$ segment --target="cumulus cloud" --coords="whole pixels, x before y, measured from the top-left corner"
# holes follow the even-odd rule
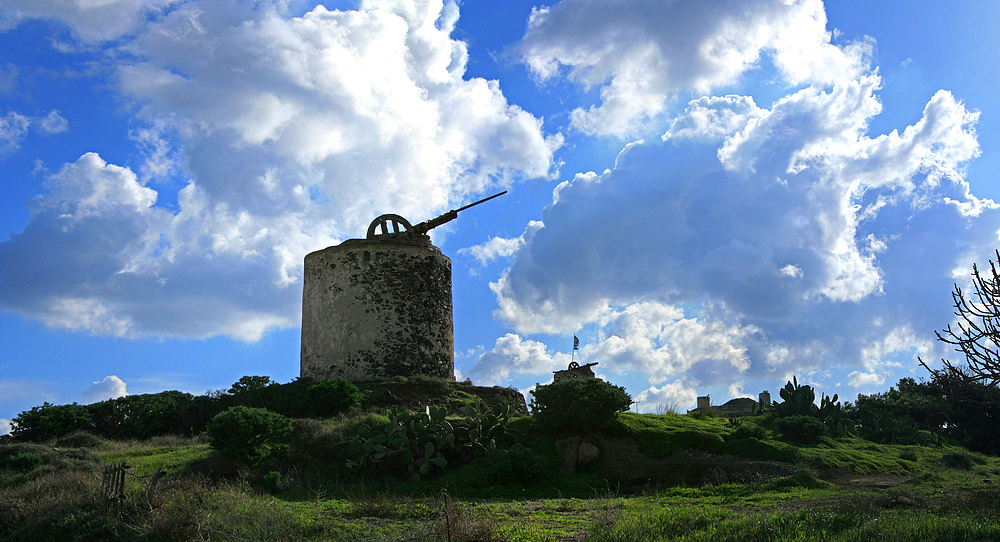
[[[34,0],[5,0],[5,4],[14,11],[8,16],[14,21],[32,18],[44,18],[56,20],[66,25],[81,39],[87,42],[96,42],[115,39],[136,30],[147,16],[181,0],[104,0],[95,2],[90,0],[57,0],[45,2]]]
[[[640,302],[628,306],[620,311],[610,310],[599,316],[595,342],[587,344],[581,352],[581,358],[602,360],[608,367],[618,371],[629,369],[647,375],[650,384],[659,384],[678,374],[688,374],[693,384],[713,384],[745,371],[749,368],[746,345],[756,329],[716,319],[686,317],[683,311],[677,307],[655,302]]]
[[[6,435],[11,433],[12,426],[11,425],[11,421],[6,419],[0,418],[0,435]]]
[[[253,342],[269,329],[298,324],[302,258],[306,253],[363,234],[371,218],[388,211],[416,218],[432,216],[496,185],[554,174],[553,153],[563,144],[561,135],[545,135],[541,120],[507,102],[496,81],[464,77],[468,55],[465,43],[450,38],[459,13],[456,3],[431,0],[364,2],[357,11],[329,11],[321,5],[296,17],[287,2],[231,2],[227,0],[198,0],[181,3],[104,2],[101,8],[120,10],[122,26],[99,31],[87,25],[89,15],[99,19],[94,3],[69,1],[38,8],[17,4],[24,17],[54,17],[71,25],[81,40],[115,40],[116,89],[136,107],[132,136],[145,160],[134,169],[107,163],[97,152],[87,153],[49,178],[50,191],[31,202],[32,215],[23,232],[0,244],[0,306],[40,319],[51,326],[119,336],[150,334],[201,337],[222,334]],[[53,132],[65,127],[53,116],[40,125]]]
[[[600,104],[571,111],[572,126],[586,133],[626,135],[665,110],[668,101],[678,90],[690,88],[703,93],[736,82],[742,73],[757,66],[763,53],[769,56],[783,78],[792,85],[813,82],[826,83],[856,73],[865,63],[871,46],[862,42],[843,48],[832,44],[822,0],[761,0],[757,1],[731,0],[661,2],[654,0],[631,1],[625,10],[620,3],[564,0],[553,7],[534,8],[520,49],[523,61],[541,81],[562,75],[585,87],[600,87]]]
[[[590,325],[601,338],[601,354],[648,373],[652,385],[682,376],[693,384],[728,383],[747,377],[787,375],[788,371],[830,363],[867,367],[850,378],[859,385],[877,382],[885,370],[876,361],[910,350],[928,352],[935,346],[915,339],[951,320],[946,303],[920,302],[928,291],[940,291],[946,299],[954,266],[970,252],[982,255],[995,240],[1000,220],[995,202],[976,197],[965,177],[965,166],[980,153],[975,130],[978,115],[947,91],[937,92],[928,102],[920,119],[903,131],[871,136],[868,122],[881,111],[877,72],[848,73],[831,81],[819,79],[763,108],[739,94],[692,100],[660,141],[640,141],[626,146],[610,171],[581,174],[557,187],[536,231],[512,256],[510,266],[492,285],[500,307],[496,314],[520,333],[569,333]],[[634,323],[631,330],[612,334],[610,319]],[[684,339],[720,337],[720,342]],[[696,360],[715,360],[703,368]]]
[[[568,363],[569,354],[550,353],[546,345],[537,341],[524,339],[517,335],[509,333],[498,339],[492,349],[482,354],[469,373],[473,381],[478,385],[497,385],[506,380],[512,373],[526,375],[544,376],[551,381],[551,371],[563,369]]]
[[[674,381],[660,387],[652,386],[638,394],[635,399],[640,411],[648,412],[657,410],[661,405],[667,410],[674,410],[681,413],[696,406],[697,390],[691,387],[687,387],[681,381]]]
[[[526,242],[529,242],[535,231],[543,227],[543,223],[536,221],[530,221],[527,226],[524,233],[519,237],[507,239],[508,238],[493,237],[483,244],[463,248],[458,251],[461,254],[472,255],[481,265],[485,265],[495,260],[503,258],[508,258],[515,254]]]
[[[123,397],[127,395],[126,387],[126,383],[115,375],[110,375],[100,381],[92,383],[82,394],[87,404]]]

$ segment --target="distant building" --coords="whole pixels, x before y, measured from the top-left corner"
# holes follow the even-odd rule
[[[722,417],[740,417],[753,415],[768,409],[772,406],[771,405],[769,393],[766,390],[759,395],[758,401],[746,397],[733,399],[722,405],[711,406],[710,396],[699,396],[697,399],[697,408],[688,413],[697,412],[704,412],[711,411],[716,415]]]

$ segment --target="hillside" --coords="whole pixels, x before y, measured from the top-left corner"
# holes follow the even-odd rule
[[[1000,540],[1000,493],[992,483],[1000,478],[1000,460],[940,439],[920,445],[877,444],[854,436],[821,436],[808,445],[787,440],[771,414],[735,420],[700,415],[620,413],[608,426],[576,432],[543,430],[532,416],[511,416],[517,409],[500,406],[519,392],[439,381],[419,380],[361,386],[358,404],[335,416],[291,419],[291,433],[259,461],[236,460],[215,450],[207,434],[110,440],[81,432],[42,442],[6,442],[0,446],[0,540],[691,540],[862,540],[892,537],[899,540]],[[429,468],[425,477],[411,477],[400,462],[388,469],[352,467],[344,459],[363,457],[369,444],[380,442],[379,427],[391,427],[395,418],[405,425],[424,423],[459,442],[475,442],[462,429],[473,419],[497,446],[465,455],[441,455],[447,466]],[[121,496],[103,473],[122,462],[127,466]]]

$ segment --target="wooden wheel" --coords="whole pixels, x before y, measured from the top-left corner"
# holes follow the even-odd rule
[[[372,221],[367,232],[367,238],[372,239],[379,236],[392,235],[403,233],[412,229],[411,225],[406,219],[399,215],[393,214],[383,214]]]

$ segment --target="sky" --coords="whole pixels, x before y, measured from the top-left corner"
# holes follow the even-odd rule
[[[573,360],[592,364],[600,377],[627,388],[641,411],[694,408],[696,396],[709,395],[714,403],[779,389],[792,376],[844,401],[888,389],[901,378],[927,376],[916,359],[956,358],[933,334],[954,321],[951,289],[968,283],[973,263],[985,266],[1000,243],[1000,99],[995,91],[1000,5],[992,1],[895,3],[854,0],[564,0],[560,2],[236,0],[0,0],[0,434],[18,413],[43,403],[81,403],[174,389],[196,394],[227,388],[245,374],[286,382],[298,377],[303,256],[364,234],[373,217],[393,212],[417,223],[502,190],[509,192],[432,231],[433,242],[452,259],[456,378],[529,391]]]

